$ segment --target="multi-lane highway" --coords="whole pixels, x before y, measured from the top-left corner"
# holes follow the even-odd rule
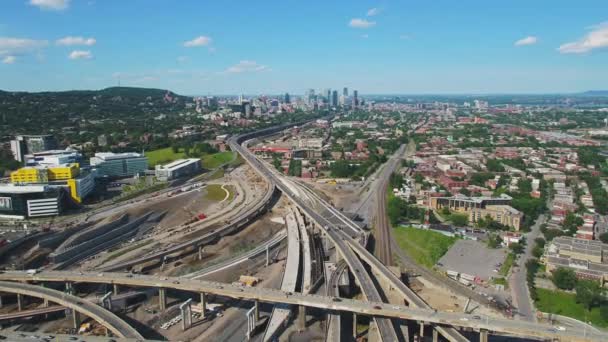
[[[421,322],[443,326],[447,326],[486,330],[491,332],[528,338],[551,339],[562,341],[608,341],[608,334],[603,332],[588,331],[578,328],[559,330],[550,325],[486,316],[478,316],[462,313],[439,312],[434,310],[414,308],[401,305],[365,301],[308,294],[292,293],[274,289],[249,287],[231,284],[187,279],[118,273],[90,273],[55,271],[43,272],[34,275],[16,271],[0,273],[0,281],[15,281],[10,288],[0,288],[1,292],[15,292],[24,286],[23,282],[76,282],[100,284],[117,284],[132,287],[148,287],[164,289],[171,289],[194,293],[205,293],[232,298],[273,303],[280,303],[353,313],[376,317],[382,317]],[[58,300],[60,305],[73,306],[82,311],[82,305],[77,303],[78,299],[73,299],[77,302],[66,303]],[[32,292],[31,296],[38,296],[41,287],[36,287],[36,291]]]
[[[246,161],[250,163],[256,170],[272,184],[276,185],[290,200],[322,229],[335,246],[337,250],[349,266],[365,298],[370,301],[381,302],[382,298],[370,276],[362,263],[344,241],[340,228],[330,221],[312,209],[303,201],[271,171],[247,149],[239,144],[247,139],[247,135],[230,139],[229,142],[231,149],[240,153]],[[379,317],[375,317],[375,322],[382,341],[394,341],[398,340],[397,332],[393,323],[391,320]]]

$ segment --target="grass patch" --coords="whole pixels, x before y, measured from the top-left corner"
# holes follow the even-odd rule
[[[605,328],[608,328],[608,321],[601,318],[599,307],[595,307],[590,311],[585,309],[584,306],[576,302],[575,298],[575,294],[572,294],[557,290],[555,291],[541,288],[537,288],[536,290],[538,297],[536,304],[537,309],[543,312],[549,313],[553,313],[573,318],[585,322],[585,321],[590,322],[594,325]]]
[[[145,155],[148,159],[149,167],[154,168],[158,164],[165,164],[173,161],[179,159],[185,158],[185,154],[183,149],[179,149],[179,152],[175,153],[171,147],[164,148],[145,152]]]
[[[226,193],[219,184],[211,184],[206,187],[206,192],[205,199],[212,201],[221,201],[226,197]]]
[[[217,179],[225,177],[224,176],[225,172],[223,168],[219,168],[212,172],[207,178],[209,180],[213,180]]]
[[[429,268],[432,268],[437,262],[458,239],[454,237],[449,237],[437,232],[409,227],[397,227],[393,229],[393,233],[401,249],[416,261],[417,263]]]
[[[202,159],[203,163],[203,167],[207,169],[214,169],[233,160],[234,154],[230,150],[226,152],[221,152],[204,156]]]
[[[506,277],[508,275],[509,271],[513,264],[515,260],[515,256],[513,253],[509,253],[506,258],[501,267],[498,273],[504,277]]]
[[[502,285],[506,287],[508,286],[508,284],[505,278],[499,277],[501,278],[494,278],[492,279],[492,283],[498,285]]]
[[[229,193],[228,197],[227,202],[231,202],[234,199],[235,195],[235,191],[236,191],[235,187],[231,185],[228,185],[224,187]]]

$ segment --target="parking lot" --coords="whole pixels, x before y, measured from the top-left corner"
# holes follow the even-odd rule
[[[487,247],[485,243],[477,241],[467,240],[458,240],[439,261],[437,266],[445,271],[449,270],[480,277],[485,281],[499,274],[493,271],[498,268],[497,265],[503,263],[508,252],[504,249],[491,249]]]

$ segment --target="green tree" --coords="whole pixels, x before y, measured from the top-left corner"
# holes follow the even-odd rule
[[[466,214],[461,214],[455,213],[450,215],[450,220],[454,225],[459,226],[465,226],[467,225],[469,220],[469,216]]]
[[[486,168],[487,166],[488,171],[493,172],[504,172],[505,170],[500,161],[496,159],[488,159],[486,163]]]
[[[524,248],[523,244],[517,243],[512,243],[509,245],[509,249],[510,249],[516,254],[522,254],[524,250]]]
[[[497,234],[490,234],[488,238],[488,243],[487,243],[489,248],[493,248],[493,249],[497,248],[501,245],[502,241],[501,237]]]
[[[556,237],[561,236],[564,234],[563,231],[562,231],[558,229],[547,229],[544,233],[544,234],[546,241],[550,241],[554,239]]]
[[[603,294],[605,290],[600,286],[599,282],[595,281],[587,280],[580,280],[576,285],[576,301],[579,303],[584,305],[588,310],[595,306],[599,305],[602,299]]]
[[[566,268],[561,268],[561,267],[553,272],[552,280],[556,287],[563,290],[572,290],[577,284],[577,280],[575,272],[573,270]]]
[[[273,157],[273,165],[276,169],[282,173],[283,172],[280,159],[275,155]]]
[[[579,226],[582,226],[584,223],[583,219],[575,214],[571,212],[568,212],[564,220],[563,225],[564,230],[566,230],[568,235],[573,236],[577,231]]]

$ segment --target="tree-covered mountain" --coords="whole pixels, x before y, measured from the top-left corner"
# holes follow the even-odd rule
[[[72,129],[79,130],[89,125],[96,125],[106,122],[110,123],[121,122],[125,123],[129,126],[141,124],[161,114],[170,115],[184,109],[186,102],[191,102],[191,98],[174,94],[169,90],[125,87],[113,87],[100,90],[48,92],[14,92],[0,91],[0,136],[4,137],[13,134],[26,134],[57,133]]]

